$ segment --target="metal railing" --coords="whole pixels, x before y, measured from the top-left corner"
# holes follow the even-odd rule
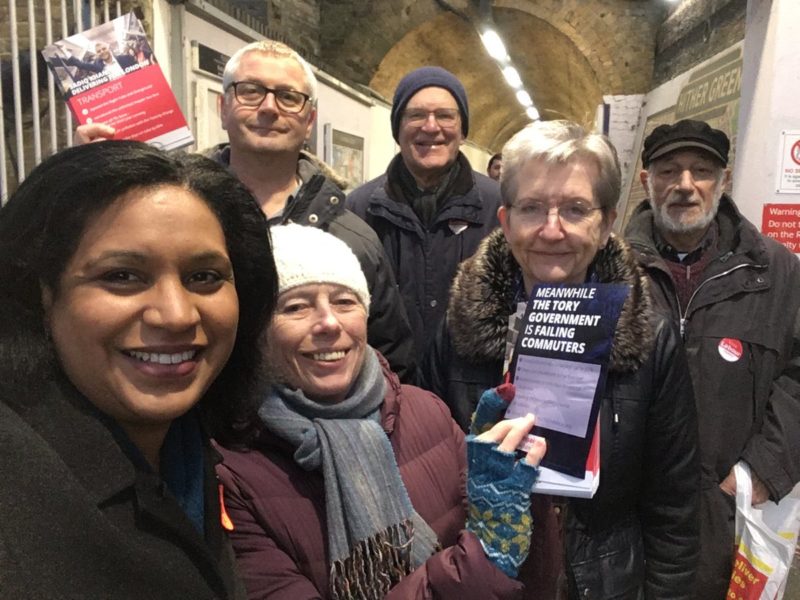
[[[7,0],[6,12],[8,17],[0,27],[0,200],[4,203],[9,194],[44,157],[72,144],[73,126],[72,116],[56,88],[53,77],[40,54],[41,49],[54,42],[121,15],[131,8],[119,0]]]

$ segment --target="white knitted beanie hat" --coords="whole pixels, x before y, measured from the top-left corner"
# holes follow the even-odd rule
[[[370,295],[366,280],[357,258],[347,244],[334,236],[315,227],[288,224],[270,227],[273,253],[279,279],[279,294],[295,287],[311,283],[329,283],[338,284],[353,290],[369,313]]]

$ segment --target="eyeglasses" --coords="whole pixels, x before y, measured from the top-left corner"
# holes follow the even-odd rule
[[[520,219],[524,223],[531,226],[541,226],[545,224],[551,214],[555,213],[563,225],[578,226],[586,224],[590,219],[593,212],[603,209],[599,207],[593,207],[581,201],[568,201],[552,207],[546,202],[526,202],[519,205],[510,206],[517,211]]]
[[[233,88],[236,99],[241,105],[249,107],[257,107],[261,105],[269,93],[273,94],[277,107],[283,112],[292,114],[301,112],[310,99],[309,95],[295,90],[287,89],[276,89],[268,88],[258,83],[246,81],[234,82],[229,86]]]
[[[438,109],[430,111],[419,109],[409,109],[403,112],[403,117],[406,123],[415,127],[422,127],[428,120],[430,115],[433,115],[436,122],[442,129],[449,129],[455,127],[458,122],[460,114],[458,109]]]

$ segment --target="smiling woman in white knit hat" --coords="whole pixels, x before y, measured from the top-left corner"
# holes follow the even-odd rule
[[[540,439],[522,460],[517,461],[513,450],[533,425],[533,416],[500,423],[479,436],[464,437],[440,399],[414,386],[401,385],[383,358],[366,344],[366,325],[370,296],[357,260],[345,243],[318,229],[291,225],[272,228],[271,233],[279,281],[278,305],[266,338],[267,357],[276,382],[266,393],[259,410],[261,432],[248,449],[223,449],[224,463],[219,467],[238,565],[251,598],[302,600],[316,598],[421,598],[426,597],[509,598],[518,596],[523,587],[515,578],[517,566],[525,557],[530,538],[529,492],[546,445]],[[494,517],[502,512],[511,522],[502,524]],[[502,404],[497,391],[486,393]],[[470,467],[467,475],[467,445]]]

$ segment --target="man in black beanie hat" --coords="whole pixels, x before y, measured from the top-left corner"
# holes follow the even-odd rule
[[[649,197],[636,210],[625,233],[650,279],[654,298],[670,311],[680,328],[688,356],[697,405],[702,468],[701,547],[695,600],[724,600],[733,567],[736,478],[732,466],[741,461],[749,465],[753,482],[753,504],[782,499],[800,479],[800,262],[786,248],[760,233],[739,211],[724,190],[730,178],[728,163],[729,137],[701,121],[687,120],[657,127],[644,141],[641,180]]]
[[[394,270],[413,330],[418,359],[422,357],[446,310],[449,288],[458,264],[473,254],[482,239],[498,225],[496,213],[500,203],[499,184],[474,170],[459,149],[469,131],[469,109],[465,88],[454,75],[441,67],[422,67],[406,75],[396,87],[390,118],[393,137],[400,146],[400,152],[390,163],[385,174],[354,190],[348,197],[347,206],[372,226],[381,240]]]

